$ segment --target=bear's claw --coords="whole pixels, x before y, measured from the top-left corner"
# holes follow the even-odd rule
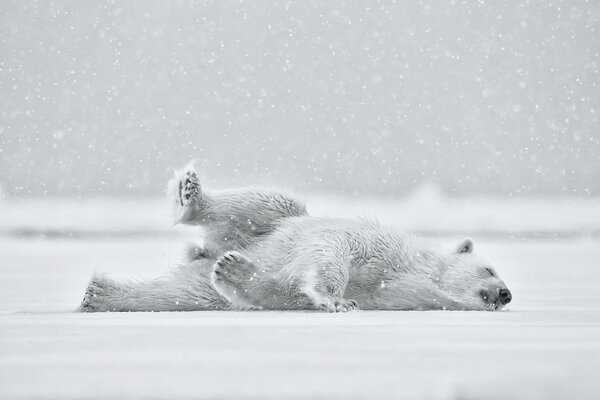
[[[358,303],[354,300],[348,299],[342,299],[336,300],[332,302],[324,299],[316,305],[316,309],[321,311],[328,312],[345,312],[359,309]]]
[[[214,266],[212,281],[214,286],[218,292],[234,303],[238,309],[255,310],[262,309],[254,304],[250,297],[254,286],[254,279],[258,277],[259,271],[257,267],[247,258],[235,251],[229,251],[217,259]]]
[[[355,310],[359,309],[358,304],[355,300],[347,299],[343,299],[335,302],[335,311],[338,312],[343,312]]]
[[[235,251],[231,251],[226,253],[216,261],[218,265],[222,266],[228,263],[232,263],[249,262],[246,258],[239,253]]]
[[[256,275],[257,269],[255,265],[248,259],[236,251],[227,252],[216,260],[214,267],[215,280],[220,283],[229,285],[234,287],[243,286],[244,283],[252,279],[253,275]]]

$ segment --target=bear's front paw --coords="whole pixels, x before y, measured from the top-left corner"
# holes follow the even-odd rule
[[[334,303],[335,305],[335,311],[338,312],[343,312],[355,310],[359,309],[358,304],[355,300],[347,299],[340,299]]]
[[[256,279],[260,273],[257,267],[247,258],[241,254],[235,251],[229,251],[216,260],[211,280],[213,285],[218,292],[230,301],[235,309],[245,310],[254,309],[261,309],[255,304],[256,296],[260,296],[261,290],[256,284]]]
[[[214,281],[220,284],[226,284],[233,287],[237,290],[244,290],[243,288],[257,276],[258,270],[254,264],[251,261],[241,254],[235,251],[229,251],[217,259],[214,266]]]

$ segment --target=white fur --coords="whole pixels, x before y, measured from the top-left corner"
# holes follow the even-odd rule
[[[365,220],[318,218],[309,216],[303,203],[291,196],[277,192],[255,189],[229,191],[210,194],[200,189],[199,183],[189,184],[189,176],[196,173],[188,166],[176,172],[168,187],[175,222],[205,227],[205,245],[200,249],[196,246],[189,251],[188,262],[168,276],[149,282],[121,282],[102,276],[95,276],[89,286],[80,311],[137,311],[228,309],[310,309],[332,311],[344,311],[356,308],[356,303],[363,309],[417,310],[439,309],[458,310],[500,309],[499,292],[507,287],[486,261],[473,254],[473,242],[466,238],[451,253],[437,250],[412,235]]]

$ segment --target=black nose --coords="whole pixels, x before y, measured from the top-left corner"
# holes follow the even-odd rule
[[[500,302],[504,305],[510,303],[512,299],[512,295],[509,289],[504,288],[499,290],[499,296]]]

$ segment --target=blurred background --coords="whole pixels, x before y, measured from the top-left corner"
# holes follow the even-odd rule
[[[414,1],[262,1],[250,2],[228,1],[4,1],[0,7],[0,185],[5,196],[161,195],[173,169],[195,159],[206,183],[214,188],[262,183],[287,186],[304,192],[331,193],[347,196],[402,196],[424,185],[451,196],[482,195],[537,195],[592,197],[600,196],[600,3],[593,1],[451,1],[432,4]]]
[[[249,185],[269,185],[293,190],[306,196],[314,214],[374,216],[407,229],[427,231],[557,231],[600,232],[600,3],[584,1],[451,1],[430,5],[415,1],[325,2],[253,1],[172,1],[3,1],[0,10],[0,200],[0,231],[52,229],[171,229],[163,191],[174,170],[195,159],[204,187],[221,188]]]

